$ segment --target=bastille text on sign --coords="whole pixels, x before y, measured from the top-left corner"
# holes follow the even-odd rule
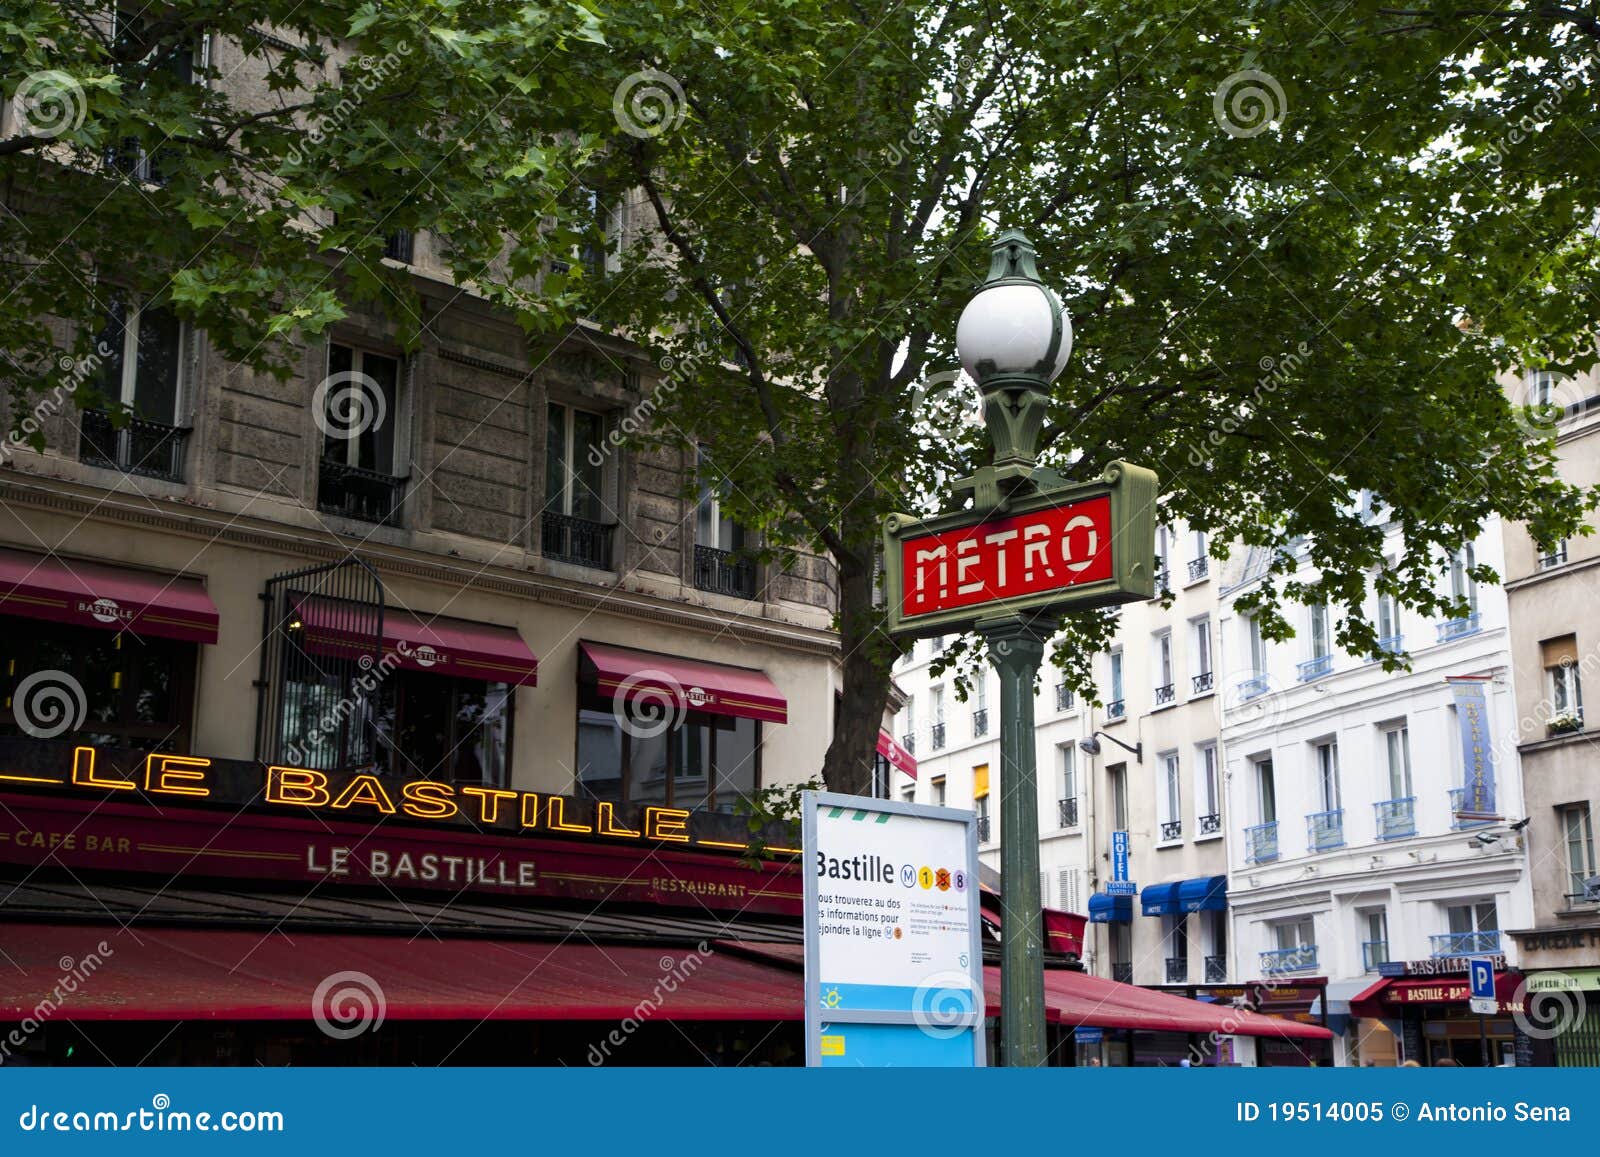
[[[907,538],[901,544],[904,587],[901,618],[968,607],[1110,579],[1113,573],[1111,505],[1109,495],[989,521],[940,533]]]

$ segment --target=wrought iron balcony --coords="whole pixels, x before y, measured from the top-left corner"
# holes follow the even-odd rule
[[[1479,612],[1474,612],[1464,618],[1446,619],[1436,624],[1438,640],[1441,643],[1478,633],[1481,629],[1481,618]]]
[[[613,526],[550,511],[542,513],[541,550],[544,557],[561,562],[603,570],[612,570],[611,552]]]
[[[1297,665],[1297,672],[1299,681],[1304,682],[1313,680],[1331,673],[1333,662],[1333,656],[1329,654],[1315,657]]]
[[[1377,641],[1379,650],[1391,654],[1397,654],[1404,651],[1404,635],[1399,633],[1380,637]]]
[[[1315,970],[1318,964],[1317,944],[1309,944],[1287,948],[1264,951],[1259,955],[1263,974],[1271,975],[1280,973]]]
[[[978,843],[983,844],[989,843],[991,838],[991,817],[985,815],[977,816],[976,825]]]
[[[1056,710],[1062,712],[1072,710],[1075,704],[1075,698],[1072,689],[1064,683],[1060,683],[1055,686],[1055,694]]]
[[[986,735],[988,731],[988,711],[984,708],[980,708],[973,711],[972,716],[972,733],[974,738],[980,738]]]
[[[1210,813],[1197,816],[1197,830],[1199,835],[1204,836],[1217,834],[1221,832],[1222,828],[1220,813]]]
[[[1117,699],[1109,702],[1106,707],[1106,715],[1108,720],[1121,719],[1125,717],[1126,707],[1125,700],[1121,699]]]
[[[916,741],[916,737],[914,733],[908,733],[901,736],[901,745],[908,754],[915,754]]]
[[[1133,980],[1133,966],[1131,962],[1113,962],[1111,966],[1112,980],[1131,984]]]
[[[1380,965],[1390,961],[1388,940],[1362,941],[1362,955],[1364,972],[1377,972]]]
[[[946,725],[943,721],[930,725],[930,750],[938,751],[944,748],[946,739]]]
[[[1270,682],[1268,676],[1259,673],[1243,680],[1239,683],[1239,698],[1241,702],[1265,695],[1270,691]]]
[[[1188,962],[1186,957],[1168,957],[1165,961],[1166,983],[1177,984],[1186,983],[1188,974]]]
[[[1476,818],[1461,814],[1470,812],[1470,805],[1473,801],[1469,797],[1468,789],[1463,787],[1449,789],[1449,795],[1452,818],[1452,828],[1456,830],[1465,830],[1485,826],[1494,822],[1493,820]]]
[[[742,599],[754,599],[756,592],[756,569],[753,561],[740,557],[733,552],[713,547],[696,544],[694,550],[694,584],[697,589]]]
[[[1438,958],[1482,954],[1495,954],[1501,951],[1501,933],[1497,930],[1478,930],[1468,932],[1435,934],[1430,937],[1432,956]]]
[[[1079,825],[1079,802],[1077,797],[1058,800],[1058,823],[1061,828],[1072,828]]]
[[[1196,695],[1212,691],[1213,686],[1213,672],[1208,671],[1192,676],[1192,693]]]
[[[1154,702],[1156,706],[1163,706],[1173,703],[1175,699],[1175,684],[1168,683],[1154,688]]]
[[[1209,568],[1209,557],[1201,557],[1188,562],[1188,574],[1190,581],[1197,581],[1207,576]]]
[[[317,503],[322,512],[380,525],[394,526],[398,524],[407,479],[323,458],[320,465]]]
[[[1181,841],[1182,837],[1182,819],[1163,822],[1160,825],[1160,839],[1163,843]]]
[[[1278,859],[1278,825],[1276,821],[1265,823],[1244,828],[1246,863],[1269,863]]]
[[[1307,814],[1308,832],[1308,849],[1312,852],[1328,851],[1344,846],[1343,825],[1343,809],[1333,810]]]
[[[1209,955],[1204,958],[1204,982],[1210,984],[1225,982],[1227,975],[1226,957],[1222,955]]]
[[[1415,796],[1375,802],[1377,836],[1381,840],[1395,839],[1416,835],[1415,814]]]
[[[85,463],[143,476],[177,482],[183,481],[187,442],[191,429],[130,417],[120,430],[115,427],[110,413],[97,409],[87,409],[81,412],[79,456]]]

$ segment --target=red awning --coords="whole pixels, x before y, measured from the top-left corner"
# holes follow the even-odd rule
[[[1351,1014],[1358,1017],[1379,1018],[1396,1016],[1407,1005],[1468,1004],[1471,996],[1469,979],[1460,973],[1430,977],[1383,978],[1350,999]],[[1495,974],[1495,993],[1501,1015],[1522,1010],[1523,1000],[1517,996],[1522,975],[1512,971],[1500,971]]]
[[[1102,1027],[1306,1039],[1331,1039],[1333,1034],[1326,1028],[1212,1004],[1073,971],[1045,970],[1045,996],[1048,1020],[1067,1026],[1085,1025]],[[998,996],[998,969],[994,971],[995,996]]]
[[[383,652],[394,657],[401,668],[514,685],[535,685],[537,676],[537,660],[516,629],[441,616],[421,615],[385,606],[382,617]],[[308,651],[331,654],[365,647],[355,628],[366,615],[349,613],[330,600],[309,597],[299,603]]]
[[[210,644],[217,641],[219,615],[200,581],[87,562],[0,548],[0,613],[89,627]]]
[[[580,678],[595,684],[604,695],[659,705],[661,698],[670,698],[679,710],[694,710],[779,723],[787,723],[787,701],[769,677],[761,671],[591,642],[580,642]]]
[[[886,730],[880,730],[876,749],[878,754],[884,757],[892,767],[906,774],[914,780],[917,776],[917,762],[914,756],[894,740]]]
[[[49,1015],[62,1020],[311,1020],[319,990],[324,1012],[361,991],[381,991],[384,1020],[617,1020],[634,1015],[642,1001],[658,1002],[650,1017],[662,1020],[793,1020],[802,1018],[803,986],[795,973],[715,950],[699,954],[693,947],[623,946],[471,939],[445,940],[317,933],[289,935],[256,931],[0,924],[0,945],[7,963],[0,970],[0,1022],[27,1019],[46,998],[59,1007]],[[663,996],[668,977],[677,983]]]

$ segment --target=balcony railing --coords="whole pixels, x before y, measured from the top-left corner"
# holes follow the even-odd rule
[[[1204,958],[1204,982],[1210,984],[1225,982],[1227,975],[1226,957],[1222,955],[1209,955]]]
[[[978,708],[972,714],[972,734],[974,738],[980,738],[986,735],[988,731],[988,709]]]
[[[99,409],[85,409],[80,416],[80,460],[88,464],[120,470],[127,473],[177,482],[183,481],[187,442],[191,429],[130,417],[120,430],[115,427],[110,414]]]
[[[930,750],[938,751],[944,748],[946,740],[946,724],[941,721],[930,726]]]
[[[1077,797],[1058,800],[1058,820],[1060,828],[1072,828],[1079,825],[1079,802]]]
[[[1155,588],[1158,596],[1170,590],[1170,571],[1163,561],[1155,573]]]
[[[612,526],[547,510],[542,516],[541,549],[543,556],[556,561],[608,571],[612,568],[611,558]]]
[[[1246,701],[1267,694],[1270,690],[1270,681],[1266,675],[1255,675],[1240,681],[1239,686],[1239,700]]]
[[[409,230],[400,229],[386,236],[383,257],[407,264],[411,264],[413,260],[414,246],[413,233]]]
[[[1278,859],[1278,825],[1276,821],[1244,828],[1246,863],[1268,863]]]
[[[1133,966],[1131,962],[1115,962],[1111,964],[1112,979],[1119,982],[1132,984],[1133,979]]]
[[[1381,840],[1395,839],[1416,835],[1415,814],[1415,797],[1404,797],[1375,803],[1377,837]]]
[[[1297,665],[1298,680],[1302,682],[1310,681],[1331,673],[1334,657],[1330,654],[1312,658]]]
[[[1344,846],[1343,825],[1343,809],[1333,810],[1307,814],[1308,832],[1308,849],[1313,852],[1327,851]]]
[[[1388,940],[1377,940],[1362,942],[1362,955],[1364,972],[1377,972],[1380,965],[1390,961]]]
[[[1165,961],[1166,982],[1172,984],[1186,983],[1188,975],[1188,962],[1186,957],[1167,957]]]
[[[1259,955],[1263,973],[1269,975],[1281,973],[1313,970],[1317,967],[1318,959],[1317,944],[1308,944],[1287,948],[1265,951]]]
[[[1063,683],[1055,686],[1056,711],[1068,711],[1074,709],[1075,699],[1072,689]]]
[[[1173,820],[1160,823],[1160,838],[1162,842],[1173,842],[1182,840],[1182,820]]]
[[[991,836],[991,817],[985,815],[977,817],[976,821],[977,837],[979,843],[986,843],[990,842]]]
[[[1497,930],[1478,930],[1469,932],[1434,934],[1430,938],[1433,957],[1450,957],[1481,954],[1492,954],[1500,952],[1501,933]]]
[[[317,503],[322,512],[380,525],[397,526],[407,479],[323,458],[320,465]]]
[[[1126,707],[1125,700],[1121,699],[1117,699],[1109,702],[1106,707],[1107,720],[1113,720],[1125,718]]]
[[[1379,650],[1391,654],[1398,654],[1404,650],[1404,635],[1399,633],[1380,637],[1377,641]]]
[[[1538,563],[1541,570],[1550,569],[1564,564],[1567,560],[1567,548],[1564,542],[1550,553],[1539,555]]]
[[[1461,814],[1468,811],[1471,802],[1467,787],[1449,788],[1449,795],[1452,818],[1452,829],[1461,830],[1482,827],[1495,821],[1488,819],[1481,819]]]
[[[736,598],[754,599],[756,591],[756,570],[754,562],[740,557],[733,552],[713,547],[696,544],[694,550],[694,584],[697,589]]]
[[[1197,816],[1197,831],[1200,836],[1216,835],[1222,831],[1221,817],[1219,813],[1214,812]]]
[[[1210,670],[1191,677],[1193,693],[1197,695],[1211,691],[1213,686],[1213,674]]]
[[[915,754],[916,742],[916,737],[914,733],[908,733],[901,736],[901,745],[908,754]]]
[[[1197,581],[1207,576],[1209,568],[1209,558],[1201,557],[1188,562],[1188,574],[1190,581]]]
[[[1481,630],[1481,618],[1477,611],[1464,618],[1453,618],[1436,623],[1438,642],[1445,642],[1477,633]]]
[[[1175,684],[1169,683],[1154,688],[1154,702],[1156,706],[1163,706],[1173,703],[1175,699]]]

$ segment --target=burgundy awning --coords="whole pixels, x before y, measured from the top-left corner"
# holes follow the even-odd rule
[[[1468,1004],[1471,996],[1469,979],[1460,973],[1430,977],[1383,978],[1350,999],[1350,1009],[1353,1016],[1373,1018],[1396,1017],[1406,1005]],[[1523,1010],[1525,1001],[1518,993],[1522,974],[1512,971],[1500,971],[1495,974],[1495,993],[1501,1016]]]
[[[787,701],[768,675],[759,670],[714,663],[592,642],[580,642],[580,678],[594,685],[607,697],[621,696],[624,701],[659,705],[664,698],[671,700],[678,710],[692,710],[779,723],[787,723]]]
[[[880,730],[876,749],[878,754],[884,757],[892,767],[906,774],[914,780],[917,776],[917,762],[914,756],[894,740],[886,730]]]
[[[383,653],[391,655],[401,668],[513,685],[535,685],[538,660],[515,629],[440,616],[421,615],[385,606],[382,618]],[[314,653],[333,654],[366,648],[354,629],[365,616],[346,612],[337,604],[325,599],[305,598],[299,605],[307,649]]]
[[[1121,1028],[1304,1039],[1331,1039],[1333,1034],[1326,1028],[1248,1011],[1223,1007],[1075,971],[1048,969],[1044,973],[1047,1020],[1072,1027],[1080,1025]],[[986,979],[986,990],[992,983],[996,997],[999,991],[998,969],[985,970],[994,974],[994,980]]]
[[[0,613],[94,628],[210,644],[217,641],[219,616],[203,585],[195,579],[166,576],[113,566],[0,548]]]

